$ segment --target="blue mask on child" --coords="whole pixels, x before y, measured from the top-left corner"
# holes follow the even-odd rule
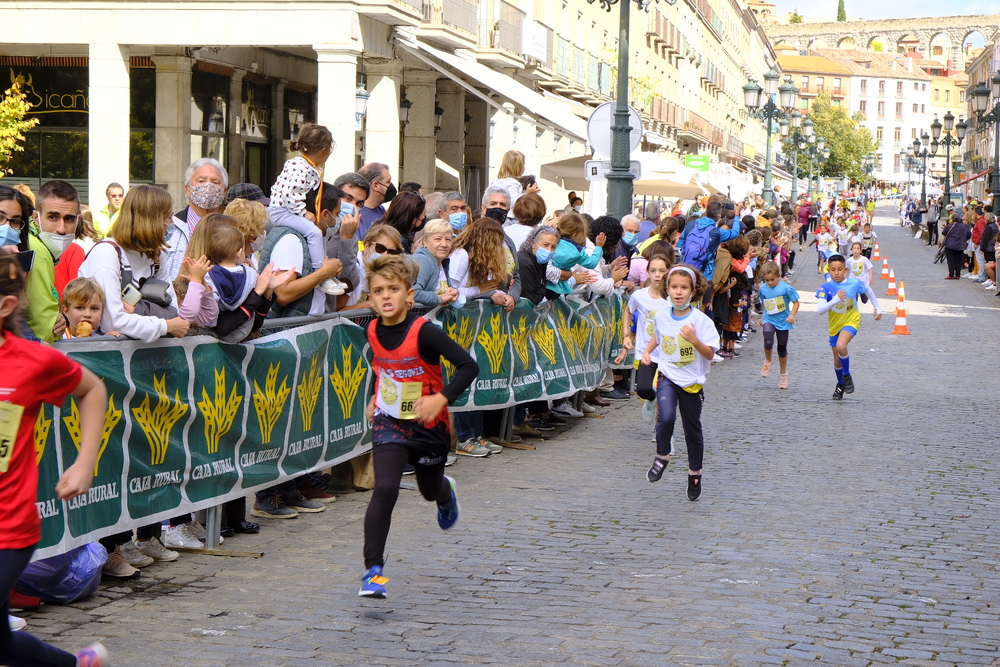
[[[630,246],[634,246],[638,239],[638,233],[634,232],[626,232],[622,238],[626,245]]]
[[[353,204],[345,202],[341,202],[340,211],[338,217],[342,218],[346,216],[354,215],[355,211],[355,208]]]
[[[456,232],[462,230],[467,223],[468,219],[467,213],[463,211],[450,214],[449,219],[449,223]]]
[[[383,255],[380,253],[375,252],[371,252],[369,256],[368,261],[373,261]]]
[[[0,246],[13,245],[17,245],[20,241],[20,232],[12,228],[7,224],[0,225]]]
[[[544,248],[540,247],[536,249],[535,254],[536,259],[540,264],[544,264],[548,263],[551,258],[553,254],[551,250]]]

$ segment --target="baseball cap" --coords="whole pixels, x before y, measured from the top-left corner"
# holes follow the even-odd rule
[[[950,211],[954,210],[954,205],[950,204],[949,203],[946,207],[947,212],[948,211]]]
[[[257,185],[250,183],[237,183],[230,187],[227,193],[225,201],[227,205],[236,199],[242,199],[250,201],[258,201],[265,206],[269,205],[270,201],[264,194],[263,190]]]

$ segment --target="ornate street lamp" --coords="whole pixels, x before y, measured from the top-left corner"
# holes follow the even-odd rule
[[[791,199],[794,203],[798,197],[798,168],[797,161],[800,143],[814,135],[814,122],[808,118],[803,122],[803,115],[799,111],[795,111],[790,114],[789,119],[782,119],[779,123],[779,131],[782,138],[791,140],[793,150]],[[789,134],[790,130],[795,130]]]
[[[370,95],[366,89],[363,80],[359,85],[356,91],[355,128],[356,131],[361,131],[363,126],[362,124],[366,114],[366,108]]]
[[[766,203],[770,205],[774,203],[772,183],[771,136],[775,132],[774,119],[788,120],[797,103],[799,89],[791,83],[791,76],[786,76],[784,84],[778,86],[780,75],[773,67],[764,75],[764,87],[751,77],[743,88],[746,106],[750,116],[763,122],[767,135],[766,144],[764,181],[762,194]],[[778,104],[774,103],[777,95]]]
[[[946,166],[945,183],[944,206],[950,205],[951,167],[951,148],[960,146],[967,132],[968,124],[959,116],[959,122],[955,125],[954,115],[949,111],[945,113],[943,126],[936,116],[931,125],[931,133],[933,140],[946,147]],[[945,133],[942,139],[942,126]]]
[[[814,159],[816,162],[816,192],[820,190],[819,180],[820,176],[820,164],[825,161],[824,156],[829,157],[829,152],[826,148],[826,141],[824,137],[812,135],[807,141],[805,153],[809,158],[808,191],[808,197],[812,201],[814,191],[813,188],[813,169]]]
[[[437,135],[441,128],[442,120],[444,113],[444,109],[435,101],[434,115],[435,117],[434,130],[434,134]]]
[[[990,80],[992,86],[987,86],[986,81],[982,82],[972,90],[973,108],[976,114],[978,128],[977,132],[984,132],[992,125],[994,129],[993,141],[994,147],[994,157],[992,171],[992,210],[994,214],[1000,216],[1000,70]],[[993,107],[987,111],[993,98]]]
[[[921,200],[921,207],[926,207],[926,202],[927,162],[928,157],[935,157],[939,144],[936,142],[931,142],[930,137],[926,131],[922,136],[914,139],[913,144],[914,155],[922,160],[922,177]],[[920,146],[924,146],[922,150]]]
[[[409,122],[409,114],[412,107],[412,102],[405,96],[407,95],[403,91],[399,105],[399,118],[401,127],[405,128]]]

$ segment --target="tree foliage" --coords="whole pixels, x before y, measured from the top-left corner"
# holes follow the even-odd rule
[[[795,8],[789,18],[789,24],[798,24],[804,22],[804,17],[798,13],[797,8]]]
[[[4,97],[0,102],[0,175],[7,174],[11,171],[6,167],[15,152],[23,151],[24,133],[39,123],[39,118],[25,119],[32,106],[26,100],[25,94],[21,92],[19,86],[15,84],[4,93]]]
[[[839,0],[837,15],[837,21],[846,21],[847,17],[845,4],[845,0]]]
[[[885,50],[884,46],[882,42],[874,41],[871,45],[871,50],[877,52],[884,52]]]
[[[845,107],[833,104],[828,94],[820,93],[812,103],[808,116],[813,121],[816,136],[825,138],[830,157],[821,169],[822,175],[833,177],[844,175],[855,181],[863,180],[862,158],[879,147],[869,130],[860,124],[865,118],[859,111],[850,117]],[[803,160],[801,156],[798,161],[800,175],[804,176],[808,168],[808,159]],[[785,140],[782,151],[790,157],[794,148],[791,141]]]

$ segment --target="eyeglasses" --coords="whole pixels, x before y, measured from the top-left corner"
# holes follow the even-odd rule
[[[391,249],[384,245],[380,243],[374,243],[373,248],[376,253],[382,254],[386,254],[397,255],[402,254],[402,250],[398,249]]]
[[[9,217],[2,213],[0,213],[0,224],[8,224],[12,229],[19,230],[21,229],[24,223],[23,219],[19,217]]]

